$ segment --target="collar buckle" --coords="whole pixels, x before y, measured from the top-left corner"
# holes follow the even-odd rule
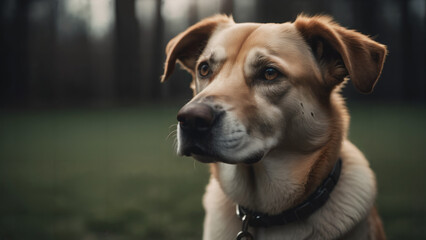
[[[242,221],[242,230],[237,234],[236,239],[237,240],[254,240],[253,234],[252,236],[248,230],[249,224],[249,223],[252,217],[250,214],[244,215],[246,214],[244,214],[241,219]],[[238,206],[237,204],[236,212],[237,210],[237,215],[240,216],[240,211]]]

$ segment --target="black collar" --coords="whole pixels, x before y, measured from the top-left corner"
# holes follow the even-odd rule
[[[295,221],[305,219],[325,204],[328,199],[330,194],[334,188],[338,181],[341,171],[342,160],[340,158],[335,164],[333,169],[329,175],[313,193],[303,202],[297,206],[281,213],[277,215],[270,215],[263,213],[253,211],[237,204],[237,210],[236,208],[237,215],[241,220],[249,218],[248,224],[253,227],[268,227],[287,224]]]

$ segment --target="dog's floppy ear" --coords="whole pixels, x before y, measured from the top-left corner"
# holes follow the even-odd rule
[[[371,93],[381,73],[387,52],[386,46],[378,43],[367,36],[352,30],[347,29],[332,21],[331,17],[321,16],[308,17],[300,14],[294,23],[296,27],[310,46],[322,69],[325,83],[331,88],[343,81],[346,76],[349,76],[355,87],[362,93]]]
[[[195,65],[198,58],[207,43],[208,40],[213,32],[219,24],[233,22],[232,18],[225,15],[217,15],[203,20],[190,27],[185,31],[179,34],[168,42],[166,49],[166,58],[164,70],[164,73],[161,79],[162,82],[166,80],[170,76],[174,69],[177,60],[187,71],[193,74],[195,70]]]

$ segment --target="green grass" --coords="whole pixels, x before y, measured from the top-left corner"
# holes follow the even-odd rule
[[[366,104],[350,106],[352,119],[350,134],[349,138],[361,149],[369,160],[378,180],[378,188],[379,192],[377,204],[385,225],[385,229],[389,239],[426,239],[426,186],[426,137],[426,105],[370,105]]]
[[[190,159],[175,156],[173,148],[173,137],[167,140],[167,135],[173,130],[168,128],[175,123],[175,117],[178,107],[147,106],[139,108],[100,110],[72,110],[5,112],[0,113],[0,239],[47,239],[112,239],[201,239],[203,213],[201,198],[208,179],[208,170],[206,166]],[[426,106],[390,105],[366,105],[350,105],[352,117],[350,138],[365,153],[377,175],[379,186],[378,208],[383,218],[389,239],[426,239],[426,189],[424,185],[426,181],[426,152],[424,148],[426,141]]]

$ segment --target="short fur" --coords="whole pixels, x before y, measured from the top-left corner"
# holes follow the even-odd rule
[[[375,176],[363,154],[347,139],[349,116],[343,100],[339,92],[348,76],[356,88],[363,93],[371,93],[381,73],[387,51],[385,46],[356,31],[346,29],[325,16],[310,17],[301,15],[292,23],[275,24],[235,23],[232,18],[218,15],[199,22],[171,40],[166,49],[167,56],[163,81],[169,77],[177,60],[193,77],[194,97],[186,106],[202,103],[221,113],[210,131],[206,154],[191,153],[196,160],[211,163],[211,177],[203,199],[203,204],[206,211],[203,240],[234,239],[241,228],[241,221],[235,216],[235,205],[239,204],[251,209],[269,214],[277,214],[304,201],[323,181],[339,158],[343,161],[340,179],[326,204],[306,219],[281,226],[249,229],[256,239],[385,239],[383,228],[375,207],[376,185]],[[183,154],[189,147],[191,136],[182,131],[178,125],[178,153]],[[280,72],[279,76],[271,81],[263,79],[263,71],[271,65]],[[201,63],[208,63],[210,75],[202,77],[197,70]],[[257,156],[262,156],[255,161],[250,161]]]

